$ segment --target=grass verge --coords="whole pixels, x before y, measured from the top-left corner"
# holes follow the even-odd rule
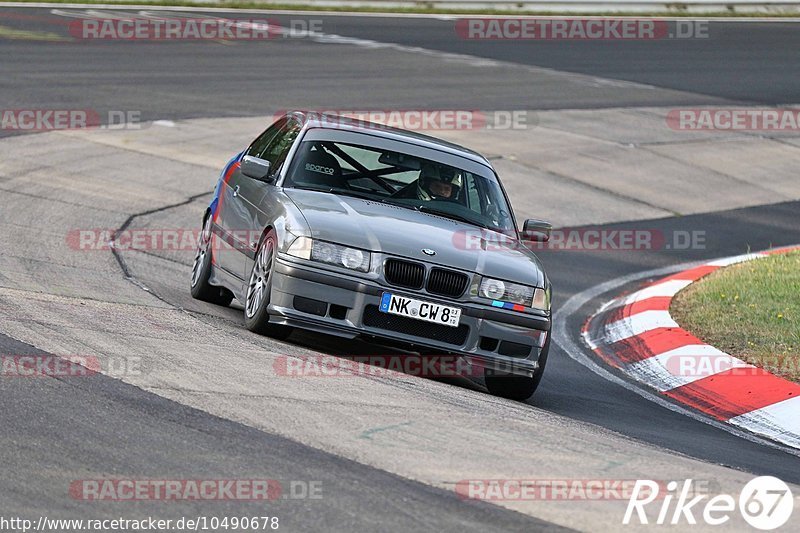
[[[755,260],[724,268],[700,280],[679,293],[672,303],[670,312],[680,326],[714,347],[785,378],[800,382],[800,251]]]

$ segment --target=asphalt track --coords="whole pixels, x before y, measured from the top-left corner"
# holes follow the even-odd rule
[[[709,22],[708,39],[588,42],[574,41],[468,41],[457,37],[453,20],[263,14],[227,15],[247,19],[271,18],[287,25],[290,20],[321,21],[324,33],[507,62],[518,69],[541,68],[630,82],[630,85],[566,85],[546,73],[533,85],[510,73],[501,82],[477,70],[466,79],[445,69],[437,74],[417,70],[414,62],[396,55],[391,62],[374,63],[374,59],[355,52],[343,68],[330,59],[339,56],[342,46],[316,47],[304,41],[278,38],[265,43],[237,43],[225,46],[210,42],[194,43],[101,42],[65,44],[12,40],[3,42],[3,102],[7,108],[53,105],[53,83],[58,83],[57,103],[66,106],[87,106],[103,112],[109,109],[141,110],[143,120],[254,115],[288,107],[317,108],[323,106],[370,109],[555,109],[708,104],[738,102],[774,104],[791,103],[797,99],[796,79],[800,76],[800,60],[794,52],[800,45],[797,23]],[[0,14],[0,26],[47,34],[68,35],[68,24],[77,19],[53,16],[48,9],[7,9]]]
[[[798,24],[712,23],[709,31],[720,38],[680,42],[610,43],[590,47],[583,43],[492,43],[485,47],[453,38],[451,20],[322,17],[326,33],[468,55],[434,73],[417,69],[413,54],[373,53],[368,47],[314,43],[291,39],[262,43],[78,43],[3,39],[1,96],[5,108],[49,108],[138,109],[145,120],[259,115],[290,107],[544,109],[797,102],[800,68]],[[100,376],[87,381],[0,379],[3,397],[13,409],[3,409],[0,460],[6,468],[0,487],[4,513],[37,515],[60,510],[63,516],[131,511],[181,515],[209,513],[201,504],[167,507],[162,503],[112,504],[90,508],[67,497],[65,485],[88,472],[104,472],[117,477],[169,477],[315,479],[334,489],[319,501],[280,501],[268,508],[295,530],[540,530],[548,523],[495,505],[462,502],[452,493],[299,442],[182,405],[117,380]],[[530,403],[532,416],[541,411],[603,428],[656,449],[754,474],[772,475],[800,484],[798,457],[761,443],[749,441],[652,403],[597,376],[554,345],[545,380]],[[603,229],[648,228],[663,232],[705,230],[707,237],[705,249],[600,253],[587,251],[545,252],[541,254],[555,287],[554,305],[606,281],[639,272],[800,241],[800,201],[679,217],[605,225]],[[134,267],[137,280],[152,288],[164,304],[186,310],[200,322],[222,320],[225,328],[245,335],[237,309],[217,309],[189,300],[184,279],[173,277],[168,269]],[[45,9],[3,9],[0,25],[35,33],[65,34],[64,22]],[[282,349],[288,354],[310,349],[339,354],[371,353],[371,347],[312,335],[294,337]],[[155,213],[143,208],[137,221],[152,225],[163,219],[191,227],[206,197]],[[466,72],[458,62],[475,62],[476,56],[512,65],[503,84],[478,65]],[[605,300],[601,294],[565,321],[577,339],[582,322]],[[448,383],[443,401],[462,403],[480,384]],[[0,334],[0,353],[23,354],[35,349]],[[226,502],[213,507],[218,516],[252,511],[253,505]],[[515,69],[536,69],[540,83],[533,85],[514,79]],[[611,83],[591,85],[565,76],[564,72],[610,79]],[[8,246],[35,247],[10,240]],[[502,416],[503,403],[491,415]],[[12,208],[3,217],[16,218]],[[3,173],[0,182],[14,178]]]

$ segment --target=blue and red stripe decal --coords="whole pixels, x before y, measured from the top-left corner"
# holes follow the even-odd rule
[[[492,306],[495,307],[513,310],[516,311],[525,311],[525,306],[508,302],[504,302],[495,300],[492,302]]]
[[[215,191],[214,196],[210,205],[210,209],[214,222],[218,220],[222,203],[223,187],[226,187],[234,171],[240,167],[240,159],[243,153],[243,151],[235,156],[227,163],[222,172]]]

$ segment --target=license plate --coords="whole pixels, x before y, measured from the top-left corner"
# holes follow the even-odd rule
[[[390,293],[384,292],[381,300],[380,311],[386,313],[398,315],[429,322],[454,327],[459,325],[461,309],[423,301],[405,297]]]

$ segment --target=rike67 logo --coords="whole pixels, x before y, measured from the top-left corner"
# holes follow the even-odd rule
[[[681,524],[696,525],[700,519],[704,523],[713,526],[727,524],[738,511],[749,525],[758,530],[773,530],[787,524],[793,512],[794,500],[789,486],[780,479],[769,476],[762,476],[754,479],[746,484],[737,498],[727,494],[721,494],[710,497],[706,494],[694,496],[693,480],[687,478],[681,486],[676,480],[666,484],[666,494],[662,493],[663,485],[651,480],[636,480],[622,523],[627,525],[638,520],[639,524],[676,525]],[[650,511],[658,510],[656,517],[648,516],[648,505],[655,502]]]

